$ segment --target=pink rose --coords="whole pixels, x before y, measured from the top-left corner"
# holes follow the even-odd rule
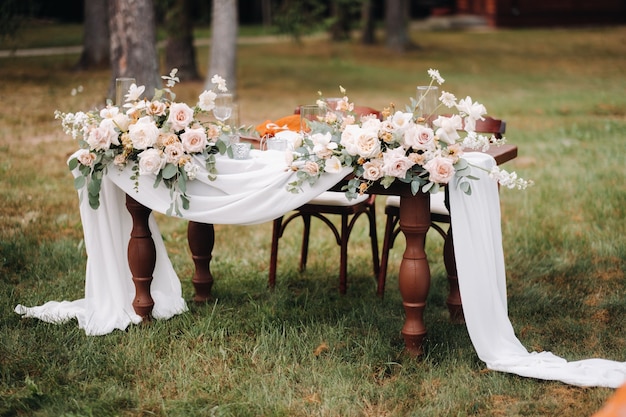
[[[172,129],[175,131],[179,131],[184,129],[190,124],[193,119],[193,110],[187,104],[183,103],[172,103],[170,107],[170,113],[167,121],[171,124]]]
[[[195,129],[186,129],[185,132],[180,135],[185,151],[189,153],[199,153],[203,151],[206,147],[207,143],[207,137],[206,133],[203,128],[197,128]]]
[[[443,157],[435,157],[427,162],[424,167],[429,173],[429,177],[430,181],[435,183],[446,184],[454,177],[455,171],[452,161],[450,159]]]

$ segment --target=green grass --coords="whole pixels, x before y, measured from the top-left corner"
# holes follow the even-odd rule
[[[272,293],[267,288],[271,225],[217,226],[212,272],[216,278],[213,301],[167,321],[158,321],[99,337],[87,337],[73,322],[54,325],[21,318],[12,311],[16,304],[37,305],[45,301],[82,298],[85,257],[77,198],[65,162],[76,146],[53,118],[54,109],[73,111],[100,105],[109,81],[108,71],[82,73],[71,70],[78,56],[0,59],[0,92],[6,105],[0,119],[0,416],[553,416],[588,416],[601,407],[613,390],[577,387],[486,371],[473,349],[464,326],[449,323],[445,305],[446,289],[441,240],[434,232],[426,242],[433,278],[425,317],[428,333],[423,358],[405,356],[400,330],[404,318],[396,280],[403,239],[393,250],[385,300],[376,299],[364,222],[351,241],[348,295],[337,295],[337,248],[321,228],[315,228],[308,271],[298,274],[299,228],[290,229],[281,241],[278,285]],[[254,123],[287,115],[296,105],[315,99],[317,91],[335,92],[341,83],[356,103],[382,108],[393,102],[403,105],[425,79],[427,68],[438,68],[446,79],[445,90],[483,102],[492,115],[506,119],[508,141],[519,145],[519,157],[505,166],[537,184],[526,191],[502,190],[503,238],[507,269],[510,319],[522,343],[530,350],[549,350],[572,361],[595,356],[625,361],[626,293],[624,274],[626,259],[626,196],[624,142],[626,123],[626,27],[568,30],[509,30],[478,32],[415,32],[413,38],[422,48],[397,56],[378,46],[368,47],[347,43],[329,45],[320,41],[239,46],[239,94],[243,123]],[[193,266],[186,243],[186,223],[158,215],[158,220],[186,299],[191,300]],[[201,82],[176,86],[180,99],[193,101],[202,89]],[[199,62],[204,73],[207,50],[198,49]],[[379,236],[383,229],[383,201],[380,197]],[[82,85],[85,93],[70,97],[71,88]]]

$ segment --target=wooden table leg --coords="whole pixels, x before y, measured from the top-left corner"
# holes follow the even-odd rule
[[[402,332],[405,342],[405,347],[408,352],[415,355],[423,354],[423,341],[426,335],[426,328],[424,324],[423,316],[430,285],[430,273],[428,261],[424,248],[425,237],[430,225],[430,195],[426,193],[420,193],[411,197],[401,197],[400,204],[400,228],[405,236],[406,242],[406,247],[399,271],[399,287],[402,298],[406,316]]]
[[[154,303],[150,291],[156,260],[156,248],[149,227],[148,221],[152,210],[144,206],[126,194],[126,206],[133,219],[133,226],[128,246],[128,260],[135,288],[135,297],[132,303],[134,311],[145,321],[150,321]]]
[[[198,303],[206,302],[211,299],[211,289],[214,280],[210,271],[210,263],[212,256],[212,252],[214,245],[214,225],[189,221],[188,226],[188,242],[195,267],[195,272],[192,281],[195,290],[195,294],[193,300]]]

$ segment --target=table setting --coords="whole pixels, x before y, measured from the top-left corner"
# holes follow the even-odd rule
[[[402,332],[408,350],[419,354],[426,329],[422,317],[430,276],[422,241],[429,226],[429,195],[447,188],[454,236],[454,249],[465,321],[474,349],[489,369],[540,379],[558,380],[571,385],[617,387],[626,382],[626,363],[598,358],[570,362],[550,352],[529,352],[517,338],[507,313],[506,276],[500,226],[499,187],[524,190],[533,183],[501,168],[487,149],[505,142],[473,133],[473,124],[487,113],[485,107],[468,97],[459,100],[451,93],[437,89],[445,82],[437,70],[428,70],[430,84],[416,89],[416,95],[404,109],[392,107],[382,110],[382,116],[357,115],[343,87],[337,100],[328,100],[320,95],[314,104],[299,107],[300,114],[261,123],[253,140],[244,140],[252,135],[228,124],[234,100],[220,75],[213,76],[214,89],[202,92],[195,107],[176,102],[170,89],[179,81],[174,70],[163,78],[167,85],[151,101],[142,97],[144,90],[130,79],[123,84],[123,94],[97,113],[57,113],[65,132],[78,140],[80,147],[67,161],[78,193],[87,257],[84,298],[72,301],[49,301],[34,307],[19,305],[14,309],[18,314],[52,323],[63,323],[75,319],[87,335],[94,336],[121,330],[146,319],[132,307],[138,290],[128,261],[137,221],[126,208],[129,199],[146,208],[145,220],[153,247],[152,272],[147,287],[151,297],[150,318],[167,319],[188,311],[178,276],[169,259],[153,211],[203,225],[224,224],[250,225],[270,221],[300,206],[333,187],[339,186],[348,199],[367,192],[401,195],[401,227],[407,238],[407,247],[400,269],[400,285],[407,317]],[[217,121],[208,121],[207,114],[213,114]]]

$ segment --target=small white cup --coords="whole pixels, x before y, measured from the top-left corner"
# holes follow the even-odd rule
[[[266,145],[268,150],[285,151],[288,149],[289,142],[287,139],[283,138],[274,137],[267,140]]]
[[[233,159],[238,160],[242,160],[249,159],[250,152],[251,146],[249,143],[241,142],[237,142],[230,145],[233,155]]]

